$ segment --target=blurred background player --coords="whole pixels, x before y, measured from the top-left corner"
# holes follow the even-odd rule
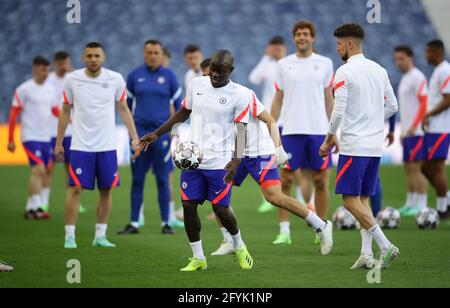
[[[47,81],[55,90],[57,97],[58,108],[57,113],[58,115],[62,109],[63,99],[63,93],[64,85],[67,74],[73,70],[69,53],[65,51],[59,51],[54,54],[53,63],[54,71],[49,74]],[[48,211],[52,181],[52,177],[54,169],[53,167],[48,170],[44,183],[44,186],[42,190],[42,201],[43,203],[42,208],[46,211]],[[65,150],[65,155],[64,160],[66,175],[66,183],[68,183],[69,175],[70,150],[71,138],[71,127],[69,123],[63,143]],[[52,153],[56,144],[56,140],[59,115],[58,118],[52,118],[51,122],[51,126],[52,140],[51,138]],[[86,211],[84,207],[80,203],[80,213],[85,213]],[[53,155],[54,163],[58,162]]]
[[[198,77],[202,77],[203,75],[201,67],[201,64],[204,58],[199,46],[194,44],[190,44],[185,47],[184,54],[184,58],[185,62],[189,69],[185,74],[184,85],[186,90],[193,79]]]
[[[0,272],[10,272],[14,271],[14,268],[6,263],[0,260]]]
[[[325,158],[320,157],[319,152],[320,147],[326,136],[328,123],[333,107],[333,96],[332,89],[334,73],[333,60],[314,53],[313,48],[316,37],[316,29],[313,23],[306,21],[300,21],[294,25],[292,32],[293,38],[297,49],[295,53],[279,61],[277,69],[276,84],[277,89],[272,108],[272,114],[278,121],[283,114],[283,129],[282,134],[283,144],[286,150],[291,156],[289,163],[289,168],[281,170],[281,175],[283,186],[283,192],[287,195],[291,196],[291,185],[294,181],[294,172],[299,170],[312,181],[315,189],[315,202],[318,216],[326,221],[329,204],[329,198],[328,185],[332,163],[330,155]],[[273,244],[292,244],[290,233],[289,212],[280,209],[280,233]],[[302,189],[303,196],[308,200],[311,192]],[[316,236],[316,243],[320,244],[320,239]]]
[[[72,125],[73,133],[69,168],[70,178],[69,183],[70,187],[67,194],[66,204],[65,249],[77,249],[75,234],[75,229],[78,217],[80,197],[83,189],[94,190],[96,184],[100,194],[97,209],[97,219],[95,236],[92,246],[111,248],[116,247],[106,239],[107,226],[112,208],[112,199],[111,190],[120,185],[120,179],[117,158],[117,141],[115,121],[115,106],[117,105],[119,114],[130,135],[134,160],[140,154],[139,139],[131,113],[127,105],[126,96],[126,83],[120,74],[102,67],[105,60],[105,54],[102,44],[93,41],[85,46],[83,59],[86,67],[75,71],[67,76],[64,88],[64,103],[58,126],[58,135],[55,148],[55,155],[59,160],[63,159],[64,152],[63,141],[73,111]]]
[[[444,219],[450,217],[450,192],[448,192],[448,181],[445,172],[445,162],[448,156],[450,141],[450,64],[445,58],[445,47],[443,42],[439,40],[435,40],[428,43],[426,50],[427,61],[436,68],[430,80],[428,100],[428,109],[423,121],[423,126],[426,133],[425,138],[426,160],[423,165],[422,171],[436,191],[437,195],[437,209],[441,218]]]
[[[403,158],[407,182],[407,193],[405,206],[400,209],[401,216],[416,216],[421,209],[427,206],[427,199],[428,183],[421,171],[421,166],[425,156],[424,134],[421,123],[427,110],[427,81],[425,76],[419,69],[414,66],[414,53],[410,46],[402,45],[395,48],[395,54],[396,66],[402,74],[402,78],[398,90],[398,97],[401,119],[403,154]]]
[[[337,172],[336,185],[336,194],[343,195],[344,205],[353,215],[361,225],[362,245],[361,256],[351,269],[372,268],[377,265],[372,251],[372,238],[376,241],[381,251],[380,261],[378,263],[379,268],[387,268],[392,260],[399,256],[399,249],[388,240],[373,216],[369,203],[369,196],[374,195],[383,148],[385,119],[392,117],[398,110],[397,101],[386,70],[376,63],[366,58],[363,53],[365,34],[363,28],[357,24],[344,24],[336,29],[334,34],[337,40],[338,52],[345,64],[338,69],[334,84],[335,102],[327,136],[323,144],[320,148],[320,155],[326,157],[330,155],[330,150],[337,142],[336,134],[341,126],[340,154]]]
[[[174,125],[185,122],[192,114],[191,123],[192,141],[201,147],[203,151],[203,160],[199,169],[187,171],[183,170],[181,176],[181,192],[183,203],[186,230],[193,254],[188,265],[180,271],[187,272],[207,269],[207,263],[200,237],[201,223],[198,213],[198,206],[207,200],[211,202],[215,213],[232,237],[233,245],[240,267],[245,270],[252,269],[254,262],[243,241],[234,214],[229,208],[231,199],[232,182],[244,153],[246,134],[246,125],[249,119],[249,104],[252,98],[248,89],[232,82],[230,76],[234,69],[234,61],[231,52],[224,50],[219,50],[211,57],[210,72],[210,77],[195,78],[190,84],[183,104],[183,108],[154,132],[141,139],[144,146],[153,143],[161,136],[171,130]],[[209,134],[210,128],[218,130],[218,134]]]
[[[208,59],[203,60],[201,64],[202,75],[205,76],[209,76],[210,71],[209,70],[210,62],[211,62],[210,58],[206,58]]]
[[[173,71],[162,66],[163,62],[163,53],[162,44],[156,40],[150,40],[144,43],[144,58],[145,64],[138,67],[129,74],[127,81],[128,99],[128,105],[132,112],[139,136],[143,136],[155,130],[169,119],[171,115],[171,104],[176,110],[180,109],[182,90]],[[170,224],[170,179],[169,175],[173,170],[173,165],[171,160],[170,135],[166,134],[156,142],[152,144],[148,150],[131,163],[131,167],[133,179],[131,193],[131,223],[125,226],[124,230],[118,233],[122,235],[139,233],[139,219],[144,200],[145,181],[147,173],[151,168],[156,179],[158,190],[158,200],[161,216],[163,234],[175,234]]]
[[[168,68],[170,68],[171,63],[172,59],[172,56],[170,52],[167,47],[163,47],[163,67]]]
[[[31,168],[31,173],[29,183],[29,193],[26,208],[25,219],[44,219],[49,218],[48,214],[42,207],[43,203],[42,198],[42,191],[48,170],[52,167],[51,130],[50,122],[53,116],[58,117],[57,94],[52,86],[46,82],[49,74],[50,63],[45,57],[37,56],[33,61],[32,70],[33,78],[20,85],[15,91],[9,121],[9,138],[8,151],[15,152],[16,148],[14,133],[18,116],[22,113],[21,125],[22,127],[22,132],[21,136],[24,150],[28,157]]]

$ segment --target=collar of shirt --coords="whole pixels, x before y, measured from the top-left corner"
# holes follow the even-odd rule
[[[161,71],[162,69],[162,65],[161,65],[157,68],[153,70],[146,64],[144,64],[147,69],[150,73],[157,73]]]
[[[353,56],[349,58],[347,62],[351,62],[352,61],[361,59],[365,59],[365,58],[364,54],[360,53],[362,54],[358,54]]]

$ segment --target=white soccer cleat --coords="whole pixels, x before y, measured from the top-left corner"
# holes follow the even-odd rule
[[[223,256],[236,254],[232,242],[226,242],[224,241],[219,248],[219,249],[211,254],[213,256]]]
[[[321,254],[324,256],[328,255],[331,251],[333,247],[333,225],[331,221],[327,221],[327,223],[323,230],[322,230],[318,233],[320,238]]]
[[[391,262],[395,259],[400,256],[400,253],[399,249],[395,246],[391,244],[391,245],[387,251],[381,252],[380,261],[379,259],[378,267],[382,269],[386,269],[389,268]]]
[[[366,255],[361,255],[354,265],[351,268],[351,270],[366,269],[373,269],[378,263],[378,261],[374,258],[373,254],[364,254]]]

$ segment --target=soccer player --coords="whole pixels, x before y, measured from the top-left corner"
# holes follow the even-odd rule
[[[170,52],[167,47],[163,47],[163,67],[168,68],[169,68],[171,64],[172,56]]]
[[[193,253],[193,257],[185,268],[180,271],[188,272],[207,268],[207,263],[204,253],[200,236],[201,222],[197,211],[199,204],[203,204],[207,200],[211,202],[215,213],[232,237],[234,248],[240,267],[246,271],[253,267],[254,262],[243,241],[234,215],[229,208],[231,196],[232,181],[239,165],[245,146],[246,125],[249,119],[249,103],[253,100],[248,89],[231,81],[230,76],[234,69],[232,53],[226,50],[219,50],[212,57],[210,67],[210,77],[203,77],[194,79],[189,86],[182,108],[167,122],[154,132],[147,135],[142,139],[143,146],[153,143],[161,136],[171,130],[176,124],[185,122],[191,115],[191,129],[192,141],[201,147],[203,151],[203,162],[198,169],[191,171],[183,171],[181,175],[181,193],[184,211],[184,220],[187,233]],[[238,134],[235,139],[235,128]]]
[[[48,214],[42,207],[42,189],[44,185],[44,181],[47,173],[52,164],[51,133],[51,128],[49,124],[53,116],[57,116],[57,94],[51,85],[46,82],[49,72],[50,61],[38,55],[33,61],[32,70],[33,78],[20,85],[15,91],[9,121],[9,136],[8,151],[15,152],[16,148],[14,133],[18,116],[22,113],[22,117],[21,121],[22,127],[21,135],[24,150],[28,157],[31,168],[31,173],[29,183],[28,198],[25,215],[25,219],[44,219],[49,218]]]
[[[425,138],[426,160],[423,165],[422,171],[436,191],[437,195],[437,209],[442,220],[450,216],[450,192],[448,192],[448,181],[445,172],[445,162],[448,155],[450,142],[450,63],[445,60],[445,47],[443,42],[439,40],[435,40],[428,43],[426,50],[426,56],[429,63],[435,67],[434,72],[430,80],[428,100],[428,109],[423,121],[423,126],[426,133]]]
[[[144,43],[144,54],[145,64],[140,66],[131,72],[127,79],[128,105],[132,112],[139,136],[143,137],[146,134],[155,130],[170,118],[170,111],[172,102],[177,111],[181,106],[181,100],[182,90],[174,73],[169,69],[162,66],[163,55],[162,44],[156,40],[150,40]],[[133,179],[131,191],[131,222],[118,234],[122,235],[139,233],[139,218],[144,198],[144,189],[146,176],[151,167],[155,176],[158,188],[158,200],[160,208],[163,234],[174,234],[174,230],[169,226],[170,202],[170,192],[169,175],[173,170],[170,147],[170,134],[165,134],[144,153],[138,158],[131,162],[131,167]]]
[[[292,32],[293,38],[297,48],[297,52],[279,61],[276,76],[276,85],[277,89],[272,108],[272,115],[277,120],[281,119],[279,114],[283,114],[283,129],[282,134],[283,144],[286,150],[291,156],[289,163],[289,168],[281,170],[281,175],[284,193],[290,196],[294,172],[300,169],[312,179],[315,190],[315,202],[318,216],[325,220],[328,212],[329,200],[328,184],[332,165],[331,155],[324,159],[319,154],[319,149],[326,136],[328,123],[333,105],[333,97],[332,88],[334,73],[333,60],[314,53],[313,48],[316,37],[316,29],[313,23],[306,21],[300,21],[294,25]],[[280,209],[280,234],[273,244],[292,244],[290,233],[289,212]],[[316,237],[316,243],[321,241]]]
[[[212,59],[208,58],[204,60],[203,60],[201,64],[201,68],[203,76],[209,76],[209,68],[211,61],[211,60]]]
[[[184,83],[186,91],[191,81],[195,78],[204,76],[201,68],[201,64],[203,60],[203,55],[199,46],[194,44],[190,44],[185,47],[184,54],[184,59],[186,64],[189,68],[185,75]]]
[[[117,158],[117,147],[115,106],[117,105],[120,117],[128,129],[132,141],[133,159],[137,158],[140,154],[139,139],[132,116],[126,101],[126,86],[123,77],[118,73],[102,67],[105,60],[105,54],[102,44],[93,41],[85,46],[83,58],[86,68],[75,71],[67,76],[64,88],[64,102],[58,126],[58,134],[55,149],[55,156],[61,161],[65,152],[63,144],[65,133],[73,111],[72,126],[72,138],[69,169],[70,177],[66,203],[65,249],[77,249],[75,231],[78,215],[80,197],[83,190],[94,190],[96,182],[100,194],[97,209],[97,220],[95,236],[92,246],[97,247],[116,247],[106,239],[107,226],[112,206],[112,199],[111,190],[120,185],[120,179]]]
[[[398,90],[398,97],[400,108],[402,131],[403,159],[405,166],[405,171],[407,179],[407,196],[405,206],[400,209],[400,213],[404,216],[416,216],[421,208],[427,207],[427,197],[428,185],[427,180],[421,172],[421,166],[425,157],[424,134],[421,125],[424,116],[427,110],[427,81],[425,76],[419,69],[414,66],[414,53],[410,46],[402,45],[395,48],[395,58],[397,67],[403,75]]]
[[[275,120],[265,109],[265,106],[257,99],[255,94],[252,93],[253,100],[250,106],[250,118],[247,130],[247,142],[243,158],[233,181],[234,186],[240,187],[249,174],[259,184],[264,197],[269,203],[286,210],[298,217],[307,221],[310,226],[314,229],[320,238],[321,250],[322,255],[328,255],[333,247],[332,228],[332,223],[321,219],[305,205],[295,199],[283,194],[280,178],[277,166],[286,164],[288,156],[283,147],[281,141],[278,126]],[[226,229],[220,226],[224,238],[223,242],[217,251],[212,254],[214,256],[220,256],[234,253],[232,239]]]
[[[320,150],[320,156],[329,157],[329,151],[337,142],[336,132],[342,125],[340,144],[340,154],[336,182],[336,194],[343,195],[344,206],[349,210],[361,225],[362,245],[361,256],[351,269],[364,268],[373,268],[377,263],[373,257],[372,246],[372,238],[376,241],[381,250],[381,256],[378,264],[380,268],[387,268],[391,261],[400,255],[399,250],[388,240],[376,222],[369,205],[369,197],[375,193],[375,187],[383,148],[385,119],[389,118],[398,111],[397,101],[386,70],[376,63],[366,58],[363,53],[363,49],[365,36],[363,28],[357,24],[344,24],[336,29],[334,34],[337,39],[338,53],[346,64],[340,67],[337,72],[334,85],[335,93],[334,107],[327,136]]]

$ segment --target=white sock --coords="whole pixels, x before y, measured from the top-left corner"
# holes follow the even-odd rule
[[[42,204],[41,200],[41,196],[38,194],[39,195],[35,195],[31,196],[31,209],[35,211],[36,211],[40,208]]]
[[[202,244],[202,241],[198,241],[200,242],[190,243],[190,245],[193,253],[193,257],[201,260],[205,260],[206,259],[204,255]]]
[[[144,219],[144,206],[145,208],[144,202],[141,206],[139,215],[139,219],[142,220]]]
[[[289,234],[289,235],[291,234],[290,227],[290,222],[288,221],[284,221],[286,222],[280,222],[280,233],[283,234]]]
[[[326,222],[324,221],[313,212],[311,210],[305,220],[316,230],[321,230],[326,226]]]
[[[427,207],[428,203],[428,198],[427,194],[417,194],[417,201],[416,203],[417,207],[421,209]]]
[[[135,228],[139,229],[139,223],[137,222],[131,222],[131,226],[135,227]]]
[[[104,237],[106,237],[107,225],[108,224],[96,224],[96,228],[95,237],[96,239]]]
[[[75,228],[77,228],[73,225],[66,225],[65,228],[65,238],[66,240],[70,238],[75,238]]]
[[[223,227],[221,228],[220,229],[223,235],[224,239],[225,242],[229,243],[233,242],[233,239],[231,235],[226,229],[226,228]]]
[[[406,206],[409,207],[414,207],[415,205],[416,197],[416,193],[414,192],[408,192],[407,195],[406,202]]]
[[[305,204],[306,204],[306,202],[303,195],[301,188],[298,185],[296,188],[296,198],[300,203]]]
[[[47,187],[43,187],[41,191],[41,199],[42,205],[49,205],[50,198],[51,188]]]
[[[361,229],[362,245],[361,251],[361,255],[373,255],[372,244],[372,238],[373,240],[372,234],[368,231],[364,229]]]
[[[447,194],[447,200],[449,206],[450,204],[450,190]]]
[[[387,238],[382,230],[379,226],[380,225],[375,225],[374,227],[368,230],[377,243],[382,252],[387,251],[392,244],[391,243]]]
[[[242,239],[240,231],[235,235],[232,235],[233,246],[235,250],[239,249],[244,246],[244,243]]]
[[[28,211],[32,210],[32,202],[31,197],[28,197],[27,200],[26,209],[27,213]]]
[[[174,221],[176,220],[175,211],[175,202],[173,201],[172,200],[169,204],[169,221]]]
[[[445,213],[447,211],[448,205],[447,201],[447,197],[438,197],[437,200],[437,210],[442,213]]]

